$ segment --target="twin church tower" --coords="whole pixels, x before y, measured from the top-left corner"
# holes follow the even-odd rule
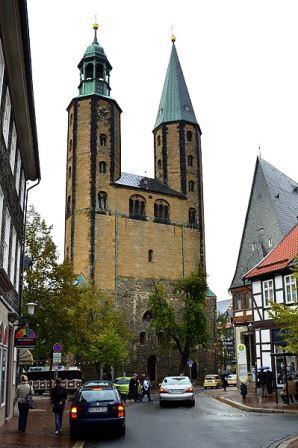
[[[82,274],[99,288],[113,296],[116,304],[128,318],[135,337],[132,349],[131,360],[133,370],[150,373],[151,380],[161,376],[163,371],[169,373],[169,363],[177,374],[170,355],[159,356],[158,340],[149,328],[150,312],[148,308],[148,297],[157,282],[163,282],[169,293],[175,280],[195,270],[198,265],[205,267],[205,260],[201,132],[193,108],[175,46],[175,38],[172,36],[172,50],[153,132],[154,154],[154,178],[121,172],[121,110],[116,100],[111,97],[110,76],[112,67],[97,37],[98,24],[94,24],[94,41],[87,49],[78,66],[80,73],[79,95],[72,100],[68,108],[68,123],[65,234],[65,256],[71,260],[75,274]],[[126,373],[132,373],[128,364]]]

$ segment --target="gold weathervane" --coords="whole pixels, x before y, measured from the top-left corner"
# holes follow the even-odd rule
[[[172,29],[171,41],[174,43],[176,40],[176,36],[174,34],[173,30],[173,26],[171,27]]]

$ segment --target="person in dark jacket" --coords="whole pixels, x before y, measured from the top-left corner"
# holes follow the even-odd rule
[[[265,372],[265,382],[268,393],[268,394],[272,394],[273,392],[273,375],[271,370],[269,370]]]
[[[262,368],[258,375],[259,384],[260,384],[262,392],[262,398],[267,398],[267,392],[266,379],[266,375],[263,369]]]
[[[246,384],[242,382],[240,386],[240,392],[242,396],[243,401],[245,398],[246,400],[247,393],[248,391],[247,386]]]
[[[135,402],[138,401],[139,397],[138,392],[139,381],[136,372],[131,378],[129,384],[129,393],[127,398],[130,400],[133,399]]]
[[[55,416],[55,435],[59,435],[62,425],[64,408],[67,397],[67,393],[65,388],[62,385],[62,380],[58,377],[55,382],[55,387],[52,389],[51,394],[51,399],[52,411],[54,412]]]
[[[228,383],[227,378],[225,375],[223,378],[223,388],[225,392],[226,390],[227,386],[228,388]]]

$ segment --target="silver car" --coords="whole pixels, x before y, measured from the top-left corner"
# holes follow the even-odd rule
[[[160,407],[162,407],[168,402],[179,402],[183,401],[188,402],[190,406],[194,406],[195,402],[194,389],[189,377],[185,376],[173,376],[169,377],[165,377],[163,381],[160,385],[159,393],[159,397]]]

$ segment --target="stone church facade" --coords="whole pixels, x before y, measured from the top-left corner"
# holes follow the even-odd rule
[[[95,32],[94,41],[87,49],[79,65],[80,73],[79,95],[73,99],[68,107],[68,126],[65,237],[65,257],[69,257],[77,274],[81,273],[98,287],[112,295],[117,306],[127,315],[135,337],[130,361],[126,367],[127,373],[148,371],[153,380],[167,373],[178,373],[178,359],[169,349],[165,354],[149,327],[150,313],[148,309],[148,297],[157,282],[164,282],[170,298],[175,280],[193,271],[201,264],[205,269],[205,259],[201,133],[191,102],[173,39],[171,55],[153,133],[155,176],[151,178],[121,172],[121,110],[115,99],[110,96],[110,73],[112,68],[103,49],[97,41],[97,25],[94,25]],[[215,302],[209,298],[209,310],[213,336],[214,334]],[[210,365],[203,369],[215,370],[215,358],[210,355],[210,350],[203,355],[210,360]],[[198,352],[193,355],[199,362],[202,358]],[[201,361],[198,367],[203,368]]]

